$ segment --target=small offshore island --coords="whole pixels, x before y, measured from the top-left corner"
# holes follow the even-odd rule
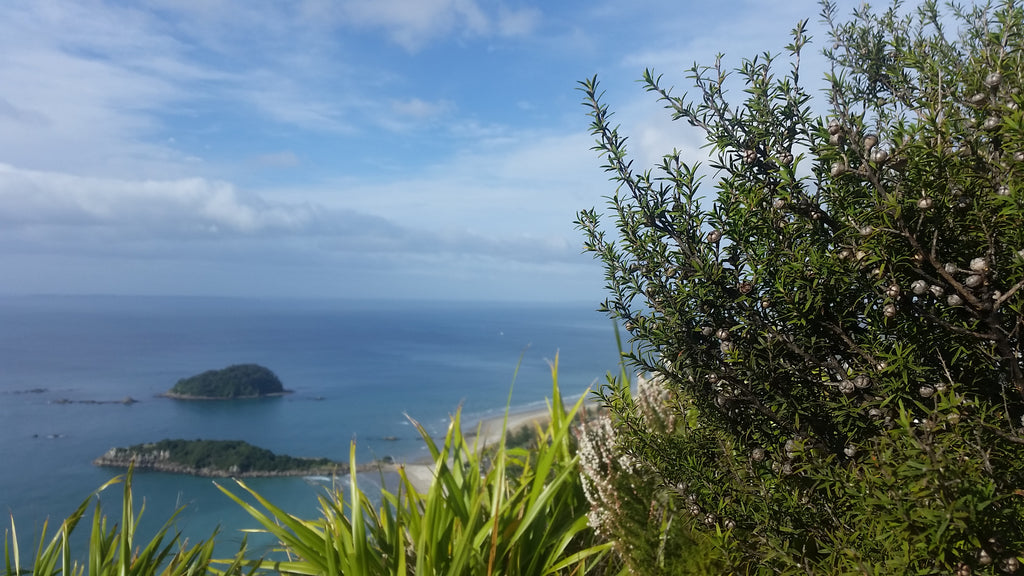
[[[258,398],[283,395],[292,392],[285,389],[279,378],[268,368],[255,364],[238,364],[219,370],[210,370],[197,375],[179,380],[170,390],[161,396],[184,400],[222,400]]]
[[[112,448],[92,463],[97,466],[126,468],[134,463],[135,469],[210,477],[255,477],[329,475],[341,475],[349,472],[349,465],[324,458],[300,458],[275,454],[269,450],[257,447],[243,441],[165,439],[158,442]]]

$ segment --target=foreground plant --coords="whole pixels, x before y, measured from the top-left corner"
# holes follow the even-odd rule
[[[309,520],[287,514],[239,480],[238,485],[259,504],[254,506],[229,490],[221,488],[278,539],[289,561],[259,562],[253,565],[285,573],[308,575],[403,575],[407,574],[502,575],[584,574],[599,566],[611,544],[598,542],[587,524],[588,505],[582,490],[571,431],[583,398],[567,410],[559,391],[556,361],[553,367],[553,394],[549,406],[550,422],[539,430],[534,450],[505,448],[504,437],[493,452],[468,441],[461,431],[460,412],[454,414],[443,443],[439,446],[419,424],[413,421],[429,448],[433,462],[434,481],[426,493],[418,492],[402,467],[397,492],[383,491],[380,505],[376,507],[358,485],[357,473],[352,473],[348,495],[336,491],[320,499],[322,517]],[[356,470],[354,444],[351,451],[352,470]]]
[[[116,477],[103,485],[64,520],[47,543],[47,526],[45,522],[36,552],[29,563],[24,563],[20,553],[16,528],[12,518],[10,531],[5,531],[3,575],[10,576],[29,574],[36,576],[80,576],[87,571],[90,576],[190,576],[217,572],[225,576],[244,574],[242,551],[232,560],[218,563],[219,567],[214,571],[212,557],[215,542],[213,537],[190,546],[177,532],[171,532],[176,514],[169,519],[153,538],[147,541],[136,540],[136,530],[143,510],[136,511],[133,504],[132,485],[133,469],[123,477]],[[124,487],[120,522],[108,527],[108,520],[102,511],[98,496],[100,492],[123,481]],[[72,547],[72,535],[85,515],[94,496],[96,500],[86,552]]]
[[[744,91],[741,103],[729,99],[730,74],[718,63],[690,70],[697,98],[676,97],[648,70],[644,83],[674,114],[706,134],[715,190],[700,187],[699,169],[673,152],[653,171],[635,172],[594,79],[581,83],[599,150],[619,188],[609,199],[617,238],[608,238],[595,209],[578,215],[588,249],[604,262],[610,295],[603,307],[633,334],[635,366],[666,379],[681,426],[669,433],[649,426],[621,381],[603,391],[617,426],[619,448],[656,472],[676,521],[689,536],[664,544],[715,555],[726,571],[741,573],[973,574],[1018,572],[1024,551],[1024,291],[1024,93],[1024,7],[1009,1],[942,13],[931,0],[908,14],[898,3],[878,14],[863,6],[849,22],[837,22],[833,4],[823,2],[823,19],[830,32],[827,115],[816,117],[800,74],[800,56],[808,41],[804,22],[795,28],[788,72],[777,76],[771,55],[744,61],[736,73]],[[950,37],[946,24],[957,27],[959,38]]]

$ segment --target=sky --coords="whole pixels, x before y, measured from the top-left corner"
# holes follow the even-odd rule
[[[818,53],[825,39],[817,2],[621,0],[556,1],[502,0],[5,0],[0,8],[0,294],[120,294],[251,297],[562,301],[599,301],[605,294],[601,264],[581,251],[583,238],[573,223],[578,210],[602,206],[615,187],[602,170],[577,83],[596,74],[639,167],[651,165],[675,147],[690,161],[703,157],[701,133],[677,122],[636,81],[651,67],[681,94],[687,87],[685,72],[694,63],[710,64],[720,51],[728,69],[761,52],[781,53],[797,20],[807,19],[814,42],[803,63],[808,86],[819,95],[825,66]],[[853,4],[840,2],[840,14],[849,14]]]

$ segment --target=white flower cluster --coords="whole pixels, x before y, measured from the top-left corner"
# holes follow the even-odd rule
[[[637,388],[635,400],[641,416],[649,429],[660,433],[669,434],[674,433],[677,415],[675,410],[671,409],[674,397],[666,385],[664,375],[656,374],[649,379],[640,373],[637,377]]]
[[[591,526],[600,534],[614,535],[616,522],[624,515],[622,507],[626,499],[638,499],[637,487],[644,484],[637,481],[637,475],[650,473],[624,451],[619,445],[611,418],[607,415],[601,415],[580,426],[578,454],[580,458],[583,489],[590,505],[588,517]],[[659,433],[670,434],[675,430],[676,412],[670,408],[674,396],[666,386],[664,376],[658,375],[648,378],[638,374],[636,392],[634,397],[638,412],[648,428]]]
[[[621,514],[621,499],[616,485],[622,476],[634,474],[635,461],[618,448],[615,433],[610,417],[606,415],[600,415],[593,420],[584,423],[580,429],[578,454],[580,459],[582,483],[585,495],[590,505],[588,516],[589,523],[598,534],[612,535],[614,531],[612,525]]]

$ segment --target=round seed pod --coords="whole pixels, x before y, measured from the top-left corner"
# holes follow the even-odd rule
[[[1016,573],[1020,567],[1020,562],[1016,557],[1010,556],[1002,560],[1000,566],[1002,571],[1012,574]]]
[[[828,131],[830,135],[835,135],[840,133],[842,129],[840,124],[837,119],[831,119],[828,125]]]
[[[705,525],[709,527],[713,527],[716,523],[717,519],[716,515],[712,513],[708,513],[704,519]]]
[[[874,163],[879,164],[885,163],[889,158],[889,154],[886,150],[882,149],[878,149],[871,153],[871,159]]]
[[[878,142],[878,136],[874,134],[866,134],[862,142],[863,147],[866,152],[870,152],[875,146]]]
[[[752,450],[750,458],[755,462],[761,462],[765,460],[766,454],[763,448],[758,447]]]
[[[858,389],[866,389],[870,387],[871,383],[870,379],[865,375],[862,374],[855,377],[853,381],[854,386]]]
[[[990,88],[995,88],[999,86],[1002,81],[1002,75],[998,72],[992,72],[985,77],[984,82],[985,85]]]
[[[1010,187],[1005,184],[1000,184],[996,189],[996,194],[999,196],[1010,196]]]
[[[944,289],[940,286],[936,285],[931,285],[929,288],[930,292],[937,298],[941,297],[944,293]]]
[[[983,272],[987,271],[989,267],[987,260],[983,257],[979,257],[971,260],[970,265],[970,269],[976,272]]]
[[[977,93],[970,97],[969,101],[972,105],[979,106],[985,103],[988,98],[986,94],[982,93]]]
[[[933,202],[932,198],[928,197],[922,197],[917,203],[918,208],[922,210],[927,210],[932,208]]]
[[[787,166],[793,165],[794,157],[790,152],[784,152],[779,156],[779,160],[782,165]]]
[[[832,177],[837,177],[843,174],[847,171],[846,165],[842,162],[837,162],[831,167],[830,173]]]
[[[708,235],[707,240],[711,243],[715,243],[719,241],[722,237],[722,233],[718,230],[712,230]]]
[[[705,326],[703,327],[702,327],[701,331],[704,336],[711,336],[715,333],[713,327],[709,326]]]
[[[928,290],[928,286],[926,282],[922,280],[915,280],[911,285],[911,289],[914,294],[918,295],[922,295]]]
[[[855,393],[856,387],[853,381],[849,380],[843,380],[838,383],[838,387],[841,393],[846,394],[850,394]]]
[[[995,116],[987,117],[983,123],[982,128],[989,131],[995,130],[999,127],[1001,123],[1001,119]]]
[[[921,385],[918,390],[919,395],[924,398],[929,398],[935,394],[935,390],[932,386],[928,385]]]
[[[886,304],[883,309],[883,315],[887,318],[894,318],[897,314],[897,309],[895,305],[891,304]]]
[[[843,451],[847,457],[852,458],[856,456],[857,450],[856,446],[852,445],[846,445]]]
[[[957,266],[955,264],[949,263],[944,264],[944,269],[947,273],[951,274],[955,273],[959,270]]]
[[[844,142],[844,137],[842,133],[838,133],[830,135],[829,140],[830,145],[838,147]]]
[[[978,563],[982,565],[989,565],[992,563],[992,559],[989,553],[985,549],[981,549],[978,554]]]
[[[746,149],[743,154],[743,160],[745,164],[753,164],[757,158],[757,154],[755,150],[751,149]]]
[[[895,284],[890,285],[886,290],[886,296],[890,298],[898,298],[901,292],[899,284]]]
[[[730,336],[730,332],[726,329],[722,328],[717,330],[715,334],[719,340],[724,341],[729,340]]]
[[[767,309],[770,307],[771,303],[767,298],[765,298],[761,300],[760,304],[762,309]]]
[[[869,409],[868,414],[869,417],[875,420],[881,419],[884,415],[883,411],[876,407],[872,407],[874,408]]]
[[[784,199],[780,198],[776,198],[772,203],[772,207],[777,210],[779,210],[783,209],[786,205],[786,203]]]
[[[952,294],[947,297],[947,304],[952,307],[959,306],[963,304],[963,300],[958,294]]]
[[[969,287],[974,288],[980,286],[984,281],[983,276],[976,274],[968,276],[965,280],[964,284]]]
[[[722,526],[725,530],[729,531],[735,529],[736,525],[736,524],[732,519],[726,518],[723,523]]]
[[[1024,151],[1016,151],[1018,152],[1014,152],[1013,157],[1014,161],[1019,162],[1024,162]]]

